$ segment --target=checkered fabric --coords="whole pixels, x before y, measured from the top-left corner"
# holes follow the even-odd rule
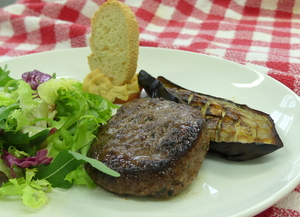
[[[300,96],[300,0],[294,0],[121,0],[131,7],[137,18],[140,30],[140,45],[185,50],[216,56],[245,65],[257,71],[267,74],[276,79]],[[17,2],[0,10],[0,60],[27,54],[52,50],[88,46],[88,39],[90,35],[90,19],[97,8],[105,0],[18,0]],[[272,207],[257,215],[258,217],[269,216],[300,216],[300,184],[296,189]]]

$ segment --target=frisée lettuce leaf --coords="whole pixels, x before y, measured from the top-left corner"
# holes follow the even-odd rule
[[[55,120],[64,120],[64,124],[52,135],[47,140],[48,148],[50,157],[55,157],[60,151],[65,150],[77,151],[86,156],[86,153],[89,148],[90,144],[96,137],[95,135],[98,129],[101,124],[106,124],[107,120],[112,116],[113,109],[118,108],[118,107],[109,101],[97,95],[82,91],[82,83],[74,80],[61,78],[62,79],[51,79],[41,85],[36,89],[40,98],[50,105],[55,105]]]
[[[41,180],[33,179],[37,170],[36,168],[30,169],[26,168],[25,171],[25,176],[23,177],[8,180],[10,181],[4,184],[0,187],[0,197],[8,196],[13,195],[13,196],[18,195],[20,196],[24,204],[29,207],[34,208],[38,208],[49,201],[49,199],[46,193],[51,191],[52,189],[51,184],[46,180]]]

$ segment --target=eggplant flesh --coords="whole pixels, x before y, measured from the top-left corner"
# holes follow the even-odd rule
[[[283,146],[283,143],[276,130],[274,121],[268,114],[251,108],[243,104],[239,104],[229,100],[205,94],[199,93],[183,88],[161,76],[156,79],[146,72],[142,70],[139,74],[139,83],[145,90],[150,97],[160,97],[170,100],[175,99],[176,102],[187,104],[197,109],[200,109],[205,118],[210,138],[210,143],[209,152],[231,161],[243,161],[257,158],[275,151]],[[154,79],[156,83],[162,83],[158,85],[160,90],[153,88]],[[160,92],[164,92],[164,94],[160,94]],[[166,89],[162,91],[161,89]]]

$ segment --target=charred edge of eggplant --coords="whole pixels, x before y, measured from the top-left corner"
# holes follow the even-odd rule
[[[147,94],[152,98],[163,98],[167,100],[173,101],[178,103],[179,102],[178,98],[173,95],[174,94],[169,93],[162,83],[158,80],[145,71],[143,70],[141,70],[138,75],[138,82],[141,87],[143,87]]]

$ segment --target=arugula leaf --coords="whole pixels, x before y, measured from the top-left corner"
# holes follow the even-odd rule
[[[7,150],[9,146],[14,146],[20,150],[24,151],[31,155],[32,154],[34,154],[33,149],[34,151],[34,148],[40,145],[46,140],[50,133],[50,129],[45,129],[37,133],[32,136],[29,135],[29,133],[25,133],[25,134],[19,131],[15,132],[2,132],[4,133],[0,137],[3,143],[3,147]]]
[[[60,152],[59,153],[50,165],[42,165],[38,167],[38,171],[36,175],[36,177],[40,179],[44,179],[50,182],[53,188],[54,187],[58,187],[66,189],[71,188],[73,184],[65,179],[65,176],[69,173],[74,170],[80,165],[85,163],[81,161],[77,161],[68,151],[69,150],[65,150]]]
[[[103,172],[116,177],[120,176],[118,172],[113,171],[101,162],[91,158],[89,158],[80,154],[79,153],[67,150],[63,150],[58,154],[51,164],[47,165],[40,165],[37,172],[36,177],[40,179],[45,179],[51,183],[52,187],[57,187],[67,189],[72,187],[73,183],[70,182],[68,178],[66,181],[66,176],[71,172],[77,169],[81,165],[85,163],[90,163],[94,167],[102,171]]]
[[[78,160],[83,160],[88,163],[92,165],[95,168],[107,174],[115,177],[119,177],[120,175],[120,174],[113,170],[107,167],[106,165],[99,161],[95,159],[84,156],[81,154],[76,152],[70,151],[69,152]]]

